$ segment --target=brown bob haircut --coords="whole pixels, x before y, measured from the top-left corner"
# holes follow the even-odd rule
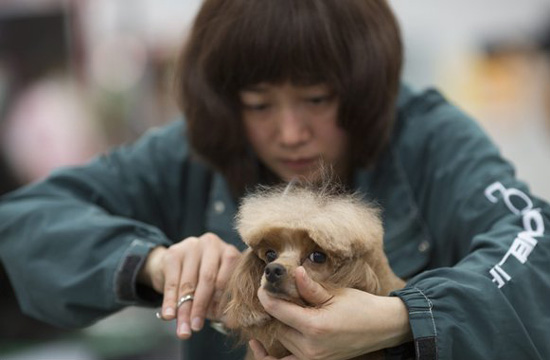
[[[205,0],[197,16],[181,55],[176,79],[180,102],[186,117],[190,142],[194,152],[224,174],[234,192],[238,194],[259,180],[258,161],[248,144],[243,125],[239,91],[249,86],[263,82],[278,84],[288,81],[297,85],[324,83],[332,87],[340,101],[338,125],[349,133],[353,167],[371,165],[388,141],[394,118],[403,55],[400,33],[395,17],[386,0]]]

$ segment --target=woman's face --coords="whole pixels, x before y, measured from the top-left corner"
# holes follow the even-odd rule
[[[266,83],[261,83],[247,88],[240,92],[243,118],[248,139],[258,157],[266,166],[283,180],[288,181],[296,177],[304,177],[310,181],[319,176],[318,170],[321,163],[332,166],[336,174],[344,181],[348,172],[348,134],[337,125],[339,102],[331,88],[323,84],[307,86],[298,86],[288,83],[277,85]]]

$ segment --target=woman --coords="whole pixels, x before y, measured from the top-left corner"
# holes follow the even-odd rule
[[[3,198],[0,208],[1,254],[24,310],[36,317],[63,326],[83,326],[129,305],[163,305],[159,317],[177,320],[177,336],[188,341],[191,359],[239,359],[240,353],[228,351],[232,344],[205,325],[205,317],[216,317],[216,303],[242,248],[231,223],[239,198],[258,183],[268,184],[300,177],[312,178],[321,162],[329,163],[349,189],[365,192],[384,209],[385,248],[393,270],[409,283],[390,297],[378,297],[350,289],[333,297],[299,271],[296,282],[303,296],[318,307],[307,310],[257,293],[267,311],[290,326],[283,344],[295,354],[290,359],[342,359],[384,348],[394,358],[445,359],[509,358],[542,359],[550,357],[546,331],[550,325],[550,308],[541,306],[550,294],[549,239],[550,206],[531,195],[478,126],[434,91],[417,94],[399,83],[402,54],[400,35],[393,15],[384,0],[268,0],[207,0],[202,6],[182,55],[178,78],[186,120],[149,133],[132,146],[122,147],[82,168],[58,171],[45,181]],[[260,344],[251,342],[257,359],[269,360]]]

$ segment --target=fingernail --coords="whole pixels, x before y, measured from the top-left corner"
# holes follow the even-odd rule
[[[191,331],[188,324],[184,322],[184,323],[181,324],[180,329],[180,335],[186,335],[186,336],[191,334]]]
[[[164,316],[166,317],[170,317],[175,315],[175,310],[173,308],[169,307],[164,310]]]
[[[202,319],[198,317],[196,317],[192,319],[192,324],[191,326],[194,331],[198,331],[202,329]]]

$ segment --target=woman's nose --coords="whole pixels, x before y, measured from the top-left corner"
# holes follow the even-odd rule
[[[311,136],[311,132],[307,121],[300,115],[299,111],[291,109],[281,111],[278,123],[279,125],[279,139],[281,144],[288,147],[293,147],[301,145],[309,140]]]

